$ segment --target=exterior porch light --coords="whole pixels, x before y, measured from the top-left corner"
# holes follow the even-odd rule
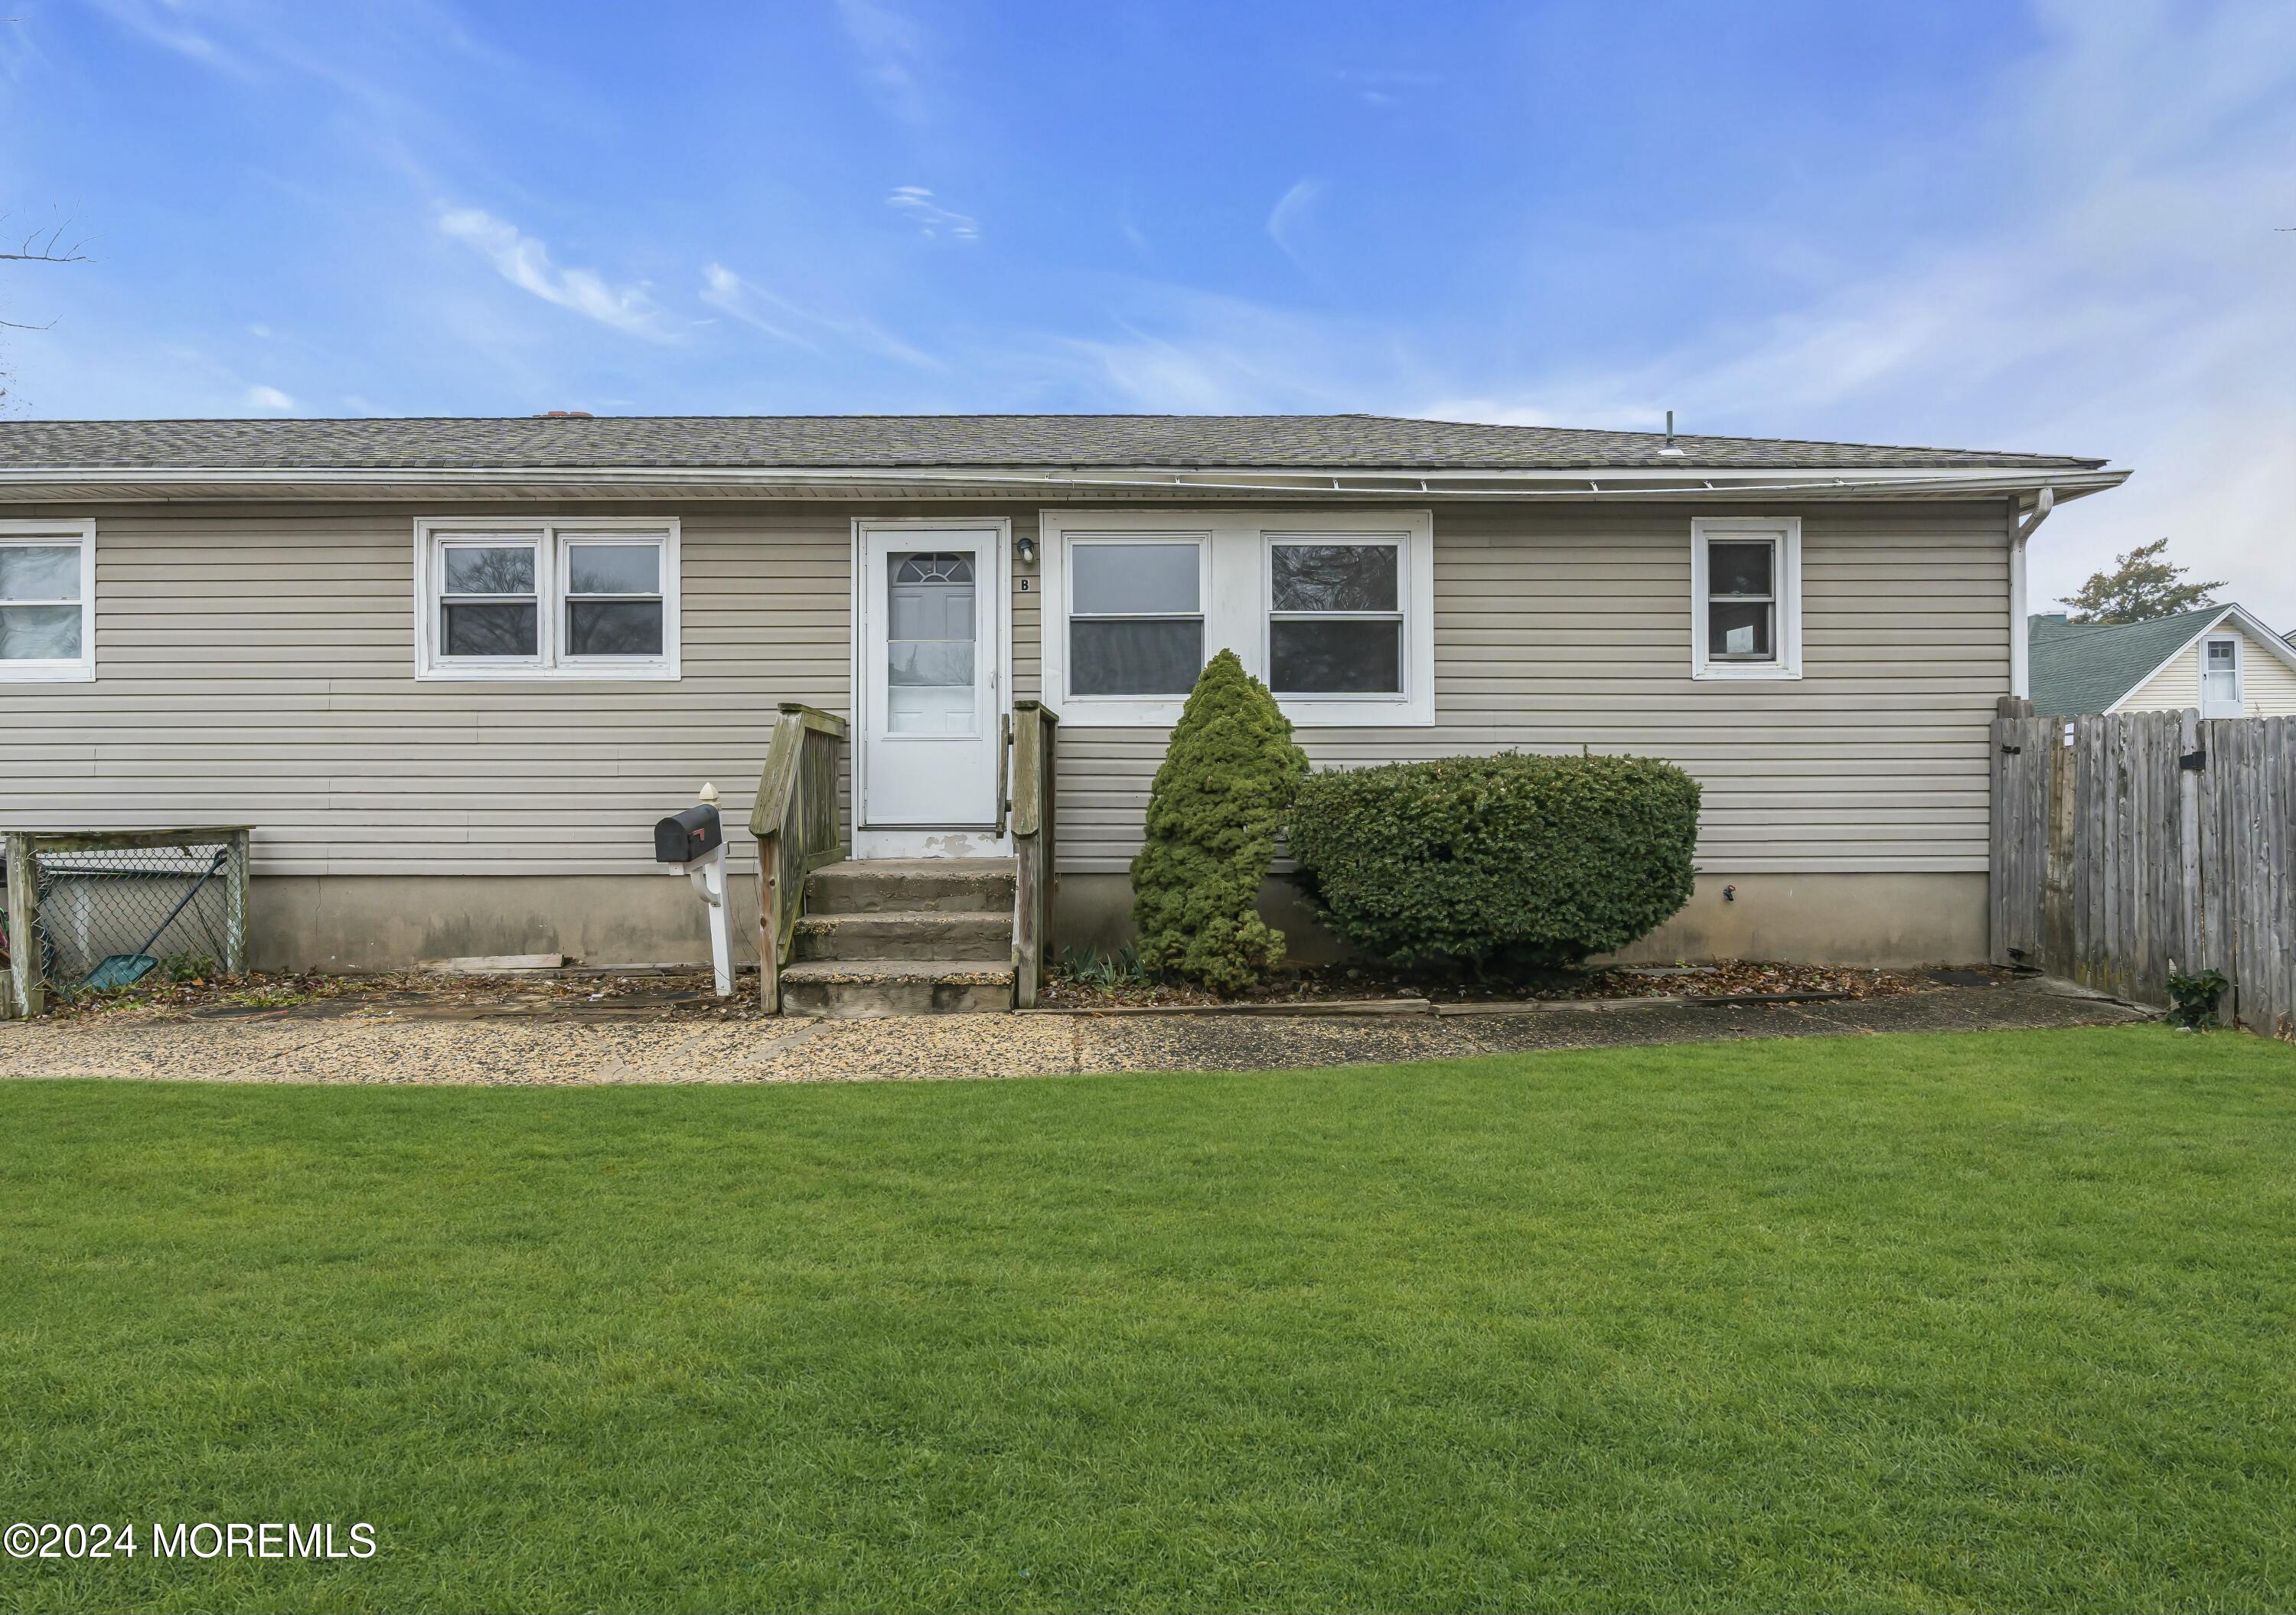
[[[1022,535],[1015,542],[1015,551],[1018,561],[1023,565],[1033,565],[1037,558],[1037,545],[1033,536]]]

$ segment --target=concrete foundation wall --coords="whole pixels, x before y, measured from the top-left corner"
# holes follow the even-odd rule
[[[439,958],[559,952],[589,963],[708,963],[709,954],[702,906],[680,875],[565,877],[506,876],[258,876],[250,882],[250,963],[258,970],[315,968],[329,973],[391,970]],[[736,961],[756,962],[754,882],[734,880]]]
[[[251,883],[251,959],[257,969],[391,970],[434,958],[558,952],[592,964],[708,962],[701,906],[677,876],[504,877],[260,876]],[[1975,963],[1988,955],[1987,876],[1980,874],[1716,874],[1704,875],[1685,911],[1620,957],[1633,961],[1744,957],[1808,963],[1895,966]],[[1066,874],[1060,879],[1055,942],[1113,950],[1131,936],[1129,882],[1120,874]],[[1292,957],[1307,963],[1340,957],[1338,941],[1316,924],[1296,887],[1273,879],[1263,891],[1261,911],[1286,932]],[[749,880],[732,881],[737,962],[756,963],[754,889]]]
[[[1974,963],[1988,956],[1988,876],[1964,873],[1777,874],[1702,874],[1689,905],[1651,936],[1617,957],[1627,962],[1750,958],[1799,963],[1888,966]],[[1129,885],[1123,875],[1068,874],[1060,879],[1056,942],[1113,949],[1131,936]],[[1296,887],[1274,879],[1263,889],[1260,909],[1269,922],[1285,931],[1290,955],[1303,963],[1328,963],[1343,952],[1334,937],[1321,929]]]

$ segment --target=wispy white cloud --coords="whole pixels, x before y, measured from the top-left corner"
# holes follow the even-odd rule
[[[279,389],[269,385],[257,384],[250,387],[247,391],[247,403],[252,407],[273,411],[291,411],[295,406],[294,398]]]
[[[804,307],[715,261],[704,266],[701,301],[742,324],[792,346],[816,352],[830,345],[869,351],[919,369],[938,370],[942,363],[863,316],[830,315]]]
[[[94,0],[98,8],[119,28],[148,44],[176,53],[202,66],[244,81],[253,81],[261,77],[253,63],[241,53],[226,46],[199,24],[197,9],[181,0]]]
[[[619,331],[657,340],[671,340],[660,311],[643,282],[614,286],[594,271],[585,268],[562,268],[554,264],[546,244],[480,209],[449,209],[439,218],[439,228],[447,236],[466,243],[494,266],[505,280],[537,297]]]
[[[1400,104],[1414,91],[1431,88],[1440,82],[1440,75],[1426,70],[1384,69],[1377,70],[1341,70],[1336,76],[1339,83],[1366,105],[1382,108]]]
[[[1324,191],[1323,181],[1304,177],[1291,186],[1271,209],[1266,222],[1266,232],[1272,242],[1298,266],[1307,267],[1300,239],[1313,208]]]
[[[928,108],[922,74],[927,53],[926,34],[912,18],[877,0],[838,0],[839,17],[863,62],[865,74],[882,104],[906,121],[921,124],[928,120]]]
[[[974,241],[980,237],[977,219],[948,209],[935,201],[932,191],[920,186],[896,186],[886,199],[887,205],[911,219],[927,237],[947,236],[958,241]]]

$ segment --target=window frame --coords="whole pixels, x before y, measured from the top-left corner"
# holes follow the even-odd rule
[[[2205,718],[2239,717],[2246,714],[2243,636],[2236,632],[2210,631],[2202,636],[2198,652],[2198,675],[2197,692],[2201,714]],[[2220,643],[2231,645],[2233,652],[2232,671],[2234,694],[2230,701],[2210,701],[2209,694],[2209,649]]]
[[[682,678],[681,525],[679,518],[519,516],[422,516],[414,520],[415,679],[424,682],[675,682]],[[653,599],[654,595],[570,596],[570,548],[586,541],[622,545],[650,543],[660,551],[657,578],[663,613],[662,652],[658,656],[574,656],[564,652],[565,616],[570,598]],[[537,633],[535,656],[516,658],[449,657],[441,644],[442,610],[449,598],[444,588],[444,553],[454,547],[511,547],[523,543],[534,546]]]
[[[1061,666],[1066,670],[1074,662],[1073,626],[1077,621],[1194,621],[1199,627],[1200,677],[1202,665],[1214,652],[1211,643],[1211,554],[1214,537],[1209,531],[1194,531],[1184,526],[1168,530],[1112,530],[1062,533],[1062,597],[1060,603]],[[1079,613],[1075,608],[1074,593],[1078,571],[1074,561],[1079,549],[1148,546],[1193,547],[1197,560],[1197,608],[1194,612]],[[1185,702],[1187,692],[1152,693],[1075,694],[1068,696],[1063,705],[1111,717],[1129,713],[1134,707],[1175,705]]]
[[[1261,531],[1261,664],[1267,685],[1279,701],[1377,703],[1390,706],[1408,699],[1411,679],[1409,590],[1410,546],[1407,534],[1352,531],[1334,533],[1266,529]],[[1275,689],[1273,676],[1275,625],[1279,621],[1392,621],[1398,625],[1398,689],[1391,692],[1283,692]],[[1379,547],[1392,549],[1396,555],[1395,609],[1382,611],[1284,611],[1276,607],[1272,562],[1276,548],[1285,546]]]
[[[1762,681],[1799,680],[1803,676],[1802,636],[1801,520],[1798,517],[1693,517],[1691,527],[1691,677],[1702,681]],[[1773,657],[1758,660],[1717,656],[1710,644],[1710,546],[1714,543],[1741,544],[1765,540],[1775,546],[1771,592]]]
[[[12,604],[66,605],[77,603],[80,610],[80,654],[77,659],[0,660],[0,683],[84,683],[96,680],[96,522],[93,520],[0,519],[0,546],[77,546],[79,552],[79,601],[19,602]]]

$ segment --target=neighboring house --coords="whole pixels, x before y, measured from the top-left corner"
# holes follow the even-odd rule
[[[2030,621],[2030,687],[2036,713],[2045,717],[2197,708],[2206,718],[2296,716],[2296,648],[2236,605],[2212,606],[2146,621],[2113,625],[2076,624],[2063,613],[2035,616]]]
[[[603,963],[697,957],[700,906],[651,862],[651,825],[715,781],[738,852],[777,701],[804,701],[848,717],[854,853],[862,859],[1000,853],[1000,718],[1018,696],[1056,709],[1060,940],[1121,937],[1148,786],[1196,670],[1222,645],[1273,685],[1319,767],[1500,750],[1622,751],[1674,759],[1705,785],[1698,894],[1641,957],[1740,954],[1880,963],[1977,959],[1987,954],[1988,727],[1997,698],[2021,685],[2024,537],[2054,504],[2117,486],[2128,473],[2061,456],[1453,423],[1366,416],[636,418],[0,422],[0,829],[252,823],[257,962],[371,968],[437,955],[561,951]]]

